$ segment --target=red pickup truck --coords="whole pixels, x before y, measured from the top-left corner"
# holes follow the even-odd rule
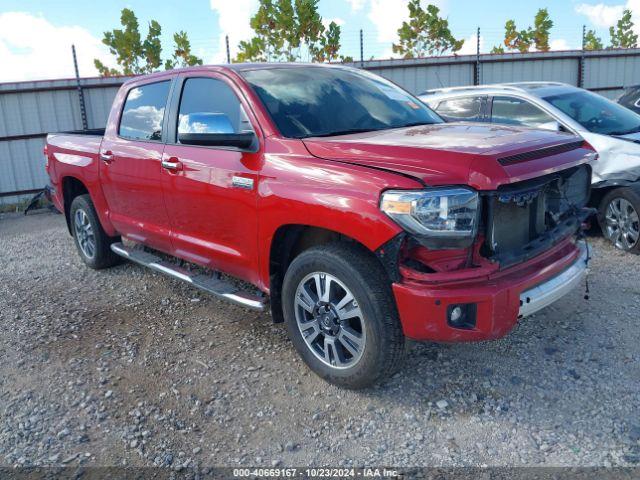
[[[381,380],[399,367],[407,339],[452,342],[494,339],[506,335],[518,321],[561,297],[579,283],[586,272],[587,253],[578,238],[587,211],[593,150],[579,138],[562,133],[494,125],[446,124],[424,104],[396,85],[365,71],[337,66],[274,64],[238,64],[190,68],[138,77],[125,83],[116,96],[105,131],[49,134],[45,150],[56,206],[64,213],[81,257],[90,268],[106,268],[124,257],[246,307],[261,310],[269,306],[274,322],[285,321],[291,341],[309,367],[324,379],[345,387],[360,388]]]

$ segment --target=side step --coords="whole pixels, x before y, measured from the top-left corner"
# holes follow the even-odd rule
[[[188,283],[197,288],[222,298],[236,304],[256,310],[263,311],[266,305],[266,298],[251,294],[240,290],[233,285],[220,279],[199,273],[193,273],[174,265],[151,253],[141,250],[126,247],[120,242],[111,244],[110,248],[116,254],[129,260],[174,278]]]

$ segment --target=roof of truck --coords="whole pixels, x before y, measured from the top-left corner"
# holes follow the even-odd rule
[[[354,67],[338,64],[330,64],[291,62],[259,62],[257,63],[240,63],[222,64],[200,65],[175,69],[166,71],[157,72],[132,78],[125,83],[127,83],[149,78],[160,78],[173,75],[177,73],[186,72],[218,71],[231,70],[238,72],[262,69],[315,67],[316,68],[332,68],[351,69]]]

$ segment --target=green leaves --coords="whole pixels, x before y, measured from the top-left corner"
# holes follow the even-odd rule
[[[539,9],[534,19],[534,27],[529,27],[522,30],[518,30],[514,20],[508,20],[505,24],[505,35],[503,43],[504,47],[494,47],[491,53],[504,53],[505,49],[513,51],[516,50],[522,53],[528,52],[533,45],[537,50],[546,52],[550,50],[549,38],[550,36],[550,31],[554,24],[549,15],[548,11],[545,7],[544,9]]]
[[[549,41],[550,31],[554,24],[549,15],[548,11],[545,7],[544,9],[539,9],[534,20],[534,27],[532,31],[532,39],[538,51],[549,51],[550,49]]]
[[[624,10],[622,18],[617,23],[615,27],[611,26],[609,30],[611,41],[611,48],[636,48],[638,41],[638,35],[634,33],[633,28],[634,24],[632,20],[631,21],[632,13],[630,9]]]
[[[326,29],[323,23],[322,18],[318,12],[318,0],[260,0],[260,5],[257,12],[251,19],[250,24],[256,35],[248,41],[241,41],[239,45],[239,52],[234,61],[238,62],[257,61],[301,61],[306,53],[311,61],[321,62],[336,60],[340,57],[338,53],[340,46],[340,27],[332,21]]]
[[[440,9],[430,3],[425,11],[422,7],[419,0],[410,0],[408,4],[409,14],[409,22],[403,22],[398,31],[399,42],[391,47],[393,52],[401,55],[405,58],[412,58],[443,54],[448,51],[455,53],[462,48],[465,40],[457,40],[452,34],[447,21],[439,16]]]
[[[585,34],[583,45],[584,50],[600,50],[604,48],[602,41],[596,34],[594,30],[588,30]]]
[[[132,10],[124,8],[121,12],[120,22],[123,28],[105,32],[102,42],[109,47],[110,53],[116,56],[116,61],[121,70],[107,67],[99,60],[95,59],[93,63],[101,76],[146,74],[156,71],[162,66],[162,48],[160,39],[162,31],[161,26],[157,21],[153,20],[149,22],[147,34],[144,41],[142,41],[137,17]],[[164,65],[166,69],[174,68],[178,66],[186,66],[202,64],[202,60],[191,54],[191,48],[186,32],[181,32],[174,34],[174,52],[172,58],[167,60]]]
[[[185,67],[197,65],[202,65],[203,61],[191,53],[191,46],[186,32],[180,31],[173,36],[175,46],[173,56],[165,62],[165,69],[167,70],[175,68]]]

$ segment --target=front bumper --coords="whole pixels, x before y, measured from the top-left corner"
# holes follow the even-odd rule
[[[491,274],[465,281],[431,284],[415,281],[403,281],[392,285],[404,333],[409,338],[417,340],[427,340],[449,342],[478,341],[499,338],[507,334],[515,325],[518,319],[532,314],[562,297],[579,284],[585,277],[587,265],[587,252],[585,246],[568,239],[546,252],[525,263]],[[476,322],[473,328],[455,328],[447,323],[447,307],[454,304],[476,304]]]

